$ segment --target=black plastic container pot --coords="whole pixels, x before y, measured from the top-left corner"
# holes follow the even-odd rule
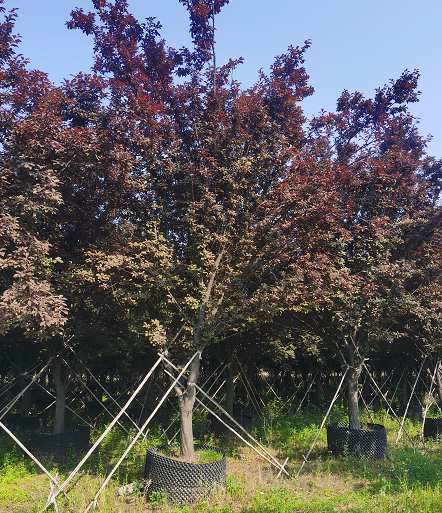
[[[424,429],[424,438],[428,438],[441,439],[442,435],[442,418],[425,418]]]
[[[170,501],[177,504],[190,503],[205,499],[220,489],[224,490],[226,485],[226,455],[219,450],[212,447],[201,445],[195,445],[195,450],[214,450],[223,454],[222,458],[216,461],[204,463],[191,463],[180,461],[158,454],[160,452],[170,450],[171,447],[178,448],[177,444],[170,446],[166,444],[149,448],[146,455],[144,478],[148,479],[147,496],[155,492],[165,491]]]
[[[39,459],[52,460],[60,462],[65,460],[68,455],[74,454],[77,456],[89,450],[90,428],[87,426],[66,426],[64,433],[56,434],[52,434],[52,428],[46,428],[38,432],[31,433],[31,450]]]
[[[361,429],[350,429],[348,423],[343,422],[327,425],[327,438],[328,448],[334,456],[348,455],[357,458],[364,458],[375,460],[380,460],[387,457],[387,441],[386,430],[384,426],[376,424],[361,424]]]

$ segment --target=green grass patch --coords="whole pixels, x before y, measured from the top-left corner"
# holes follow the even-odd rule
[[[166,494],[156,494],[147,502],[138,487],[129,495],[119,495],[118,490],[129,483],[143,482],[146,448],[167,443],[160,427],[153,427],[144,440],[140,438],[114,475],[99,501],[99,512],[210,513],[283,513],[346,512],[357,513],[442,512],[442,457],[440,442],[432,440],[417,448],[422,425],[418,418],[407,419],[404,426],[406,432],[395,444],[399,426],[396,420],[379,411],[370,411],[375,422],[386,426],[388,441],[388,459],[376,462],[348,457],[332,458],[327,448],[326,429],[322,430],[315,447],[298,478],[297,473],[306,454],[316,436],[324,414],[324,409],[310,406],[297,413],[277,411],[274,407],[266,408],[264,419],[255,421],[253,435],[280,461],[288,458],[287,469],[291,477],[276,478],[277,471],[255,453],[231,436],[216,440],[199,419],[197,442],[220,448],[228,455],[228,474],[225,494],[192,506],[178,507],[167,503]],[[13,511],[40,512],[45,503],[49,490],[49,480],[33,462],[7,437],[0,437],[0,513]],[[72,482],[67,491],[71,501],[61,497],[57,500],[59,513],[83,511],[132,439],[133,432],[129,435],[116,425]],[[66,461],[54,468],[49,462],[45,464],[53,476],[57,473],[60,482],[66,478],[79,461],[80,455],[71,454]],[[213,461],[221,458],[222,454],[215,450],[199,451],[200,462]],[[332,412],[328,422],[346,421],[345,409],[338,405]],[[93,435],[91,442],[95,441],[107,426],[103,425]],[[361,412],[362,422],[371,422],[371,417],[365,412]],[[26,436],[21,434],[23,443],[30,443]]]

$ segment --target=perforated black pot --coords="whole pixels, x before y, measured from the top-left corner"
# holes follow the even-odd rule
[[[424,429],[424,438],[442,438],[442,418],[425,418]]]
[[[89,450],[90,428],[87,426],[66,426],[64,433],[54,434],[51,432],[52,428],[46,428],[39,432],[33,432],[31,435],[31,451],[40,459],[60,461],[65,460],[68,455],[73,454],[77,456]]]
[[[226,457],[224,453],[220,460],[206,463],[189,463],[177,460],[158,454],[158,452],[169,450],[171,446],[167,445],[152,447],[147,450],[144,477],[150,480],[147,489],[147,497],[154,492],[166,491],[169,501],[176,503],[192,503],[206,498],[218,490],[226,488]],[[195,450],[214,450],[222,452],[215,448],[203,445],[195,445]],[[173,445],[176,449],[179,445]]]
[[[361,429],[350,429],[348,423],[344,422],[330,424],[327,428],[327,438],[328,448],[334,456],[340,456],[346,454],[356,458],[363,457],[374,460],[379,460],[387,457],[387,441],[386,430],[384,426],[376,424],[371,424],[361,425]]]

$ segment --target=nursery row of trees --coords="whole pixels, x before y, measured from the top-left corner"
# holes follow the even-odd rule
[[[160,38],[161,25],[149,17],[143,24],[134,19],[125,0],[92,0],[91,12],[75,9],[67,26],[95,38],[93,74],[78,74],[57,87],[17,53],[18,37],[14,35],[15,11],[4,10],[0,30],[0,327],[5,347],[13,347],[26,337],[52,360],[60,404],[68,378],[62,370],[71,348],[84,363],[99,358],[119,366],[122,374],[150,359],[152,351],[161,350],[179,365],[198,350],[186,379],[175,387],[181,411],[181,447],[186,456],[192,453],[191,414],[203,350],[231,354],[237,345],[248,352],[288,358],[317,353],[321,359],[337,358],[347,372],[350,427],[358,427],[357,386],[363,363],[371,354],[426,353],[438,358],[442,293],[441,210],[438,200],[442,184],[441,162],[426,155],[426,139],[420,136],[408,105],[418,100],[418,71],[408,72],[376,91],[372,100],[344,90],[333,113],[323,112],[307,121],[300,105],[313,91],[303,64],[310,42],[277,56],[268,74],[261,71],[255,85],[246,89],[229,77],[241,60],[216,65],[215,19],[227,0],[178,0],[188,8],[194,48],[174,50]],[[63,415],[57,415],[55,429],[63,430]]]

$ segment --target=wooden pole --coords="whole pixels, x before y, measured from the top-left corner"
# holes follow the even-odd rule
[[[405,370],[404,368],[396,386],[391,400],[388,404],[387,407],[385,421],[383,422],[386,422],[391,406],[396,395],[396,393],[401,382]]]
[[[83,385],[93,397],[97,402],[97,403],[101,405],[106,412],[112,417],[114,417],[107,407],[101,403],[97,397],[93,392],[87,385],[87,384],[83,383],[78,374],[76,374],[78,378]],[[130,435],[129,431],[118,421],[118,425],[129,435]],[[125,415],[130,419],[137,429],[140,429],[137,425],[130,417],[125,410]]]
[[[128,446],[110,473],[97,492],[93,499],[83,513],[87,513],[91,508],[96,505],[99,496],[112,476],[126,456],[138,439],[138,438],[144,430],[148,424],[176,384],[197,355],[201,353],[198,350],[193,356],[187,363],[183,368],[175,380],[170,386],[157,406],[145,422],[132,441]],[[160,353],[160,361],[163,357]]]
[[[230,426],[225,422],[215,413],[209,408],[205,405],[196,397],[196,401],[200,404],[219,421],[248,446],[253,450],[260,456],[274,466],[287,475],[289,475],[288,473],[284,468],[284,466],[279,463],[268,451],[264,450],[272,459],[272,460],[266,456],[262,454],[251,444],[247,441],[238,433]],[[235,422],[235,420],[229,416],[226,412],[223,412],[231,418],[229,419]],[[257,445],[261,445],[260,444],[249,435],[257,444]]]
[[[200,404],[212,414],[224,425],[237,436],[254,450],[262,457],[271,463],[276,465],[279,470],[281,468],[281,464],[256,440],[252,437],[253,436],[249,433],[233,418],[211,397],[206,394],[197,384],[195,386],[199,392],[200,392],[211,402],[218,408],[238,427],[252,440],[272,459],[274,463],[270,461],[265,457],[243,438],[229,426],[213,412],[197,398],[196,399],[199,404]],[[177,370],[175,366],[163,356],[163,358],[166,362]],[[284,472],[288,475],[286,471]]]
[[[0,421],[10,410],[19,399],[35,381],[35,380],[39,378],[42,373],[48,368],[53,358],[51,357],[45,366],[40,370],[38,374],[34,375],[30,382],[28,384],[4,409],[2,414],[0,414]]]
[[[57,481],[56,480],[44,467],[35,457],[15,436],[0,420],[0,428],[2,428],[15,442],[37,465],[49,478],[55,485],[57,485]],[[69,497],[65,494],[66,497],[69,501]]]
[[[379,388],[375,380],[369,371],[369,370],[364,361],[363,360],[363,365],[370,378],[378,390],[382,398],[388,406],[388,401],[387,399]],[[403,428],[404,432],[405,432],[413,446],[415,450],[415,446],[414,442],[411,437],[406,430],[404,426]],[[393,409],[392,412],[395,418],[400,425],[401,423],[398,417],[394,411]]]
[[[130,398],[126,404],[118,414],[112,421],[107,428],[89,450],[77,466],[71,473],[67,479],[62,484],[55,493],[55,497],[62,491],[73,478],[78,471],[89,457],[94,451],[99,444],[117,422],[134,399],[154,370],[159,364],[161,362],[161,358],[159,358],[134,393]],[[44,509],[46,509],[46,505]]]
[[[120,405],[106,389],[103,385],[103,384],[99,382],[88,368],[86,368],[87,371],[93,379],[103,390],[115,404],[119,407],[121,407]],[[85,387],[97,401],[101,404],[97,397],[95,395],[80,378],[79,378],[82,383],[83,383]],[[125,412],[126,417],[128,418],[137,429],[139,429],[139,427],[127,413]],[[110,414],[110,412],[105,408],[108,413]]]
[[[440,364],[440,361],[437,361],[430,386],[429,394],[428,395],[426,405],[423,414],[423,419],[420,437],[418,445],[419,445],[422,440],[423,445],[424,443],[424,428],[426,417],[427,412],[429,408],[429,404],[432,396],[432,390],[435,379],[435,376]]]
[[[412,389],[403,417],[400,427],[399,432],[398,432],[395,444],[397,444],[400,438],[401,434],[405,421],[408,411],[414,392],[416,386],[424,364],[425,360],[425,358],[424,358]]]
[[[94,428],[89,422],[84,419],[76,412],[67,405],[66,404],[66,409],[67,409],[77,416],[81,421],[90,426],[91,429],[95,429]],[[36,384],[49,395],[53,398],[57,398],[50,392],[44,388],[41,384],[37,382]],[[51,407],[57,401],[54,401],[44,409],[40,414],[42,413]],[[70,403],[72,402],[71,400]]]
[[[311,447],[310,448],[307,454],[304,458],[300,468],[297,474],[298,477],[308,459],[309,456],[314,447],[322,429],[335,402],[338,396],[346,375],[350,367],[348,365],[342,377],[337,391],[331,402],[327,412],[323,420],[316,436]]]

